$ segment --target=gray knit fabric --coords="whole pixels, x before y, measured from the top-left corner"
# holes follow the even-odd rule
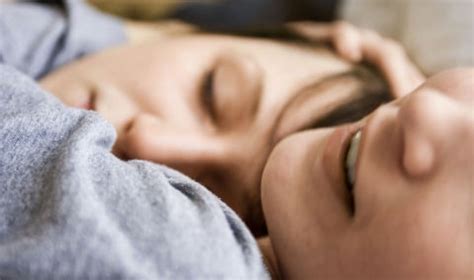
[[[21,1],[13,3],[0,4],[0,61],[16,68],[31,77],[37,79],[56,68],[82,56],[124,42],[125,36],[123,27],[119,20],[98,12],[79,0],[57,1],[49,0],[46,4]],[[59,4],[53,5],[54,1]]]
[[[268,278],[255,240],[236,214],[202,186],[179,173],[163,166],[139,160],[122,161],[110,153],[116,136],[113,127],[94,112],[65,107],[53,96],[41,90],[33,79],[74,58],[118,41],[123,34],[108,35],[96,44],[80,35],[79,27],[71,26],[67,14],[76,11],[74,5],[68,4],[68,13],[34,6],[25,6],[17,11],[30,17],[14,17],[3,8],[0,12],[0,240],[0,279],[264,279]],[[118,24],[86,9],[89,22],[99,33],[101,28],[121,30]],[[38,18],[38,25],[31,24],[31,16],[48,15],[52,17]],[[22,36],[15,31],[18,25],[22,31]]]

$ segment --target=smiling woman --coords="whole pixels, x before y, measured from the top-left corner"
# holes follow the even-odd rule
[[[426,83],[404,98],[382,106],[363,120],[346,125],[297,133],[280,142],[270,156],[263,175],[262,198],[272,244],[276,258],[273,265],[284,279],[306,279],[310,276],[316,279],[472,279],[474,271],[472,266],[474,229],[472,223],[473,205],[472,200],[473,184],[472,167],[474,163],[474,119],[472,114],[474,107],[473,83],[474,69],[456,69],[443,72],[430,78]],[[353,159],[346,162],[349,153],[354,153]]]

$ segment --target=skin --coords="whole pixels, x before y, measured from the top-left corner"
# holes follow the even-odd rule
[[[327,92],[319,95],[319,104],[305,115],[300,114],[297,128],[287,116],[282,121],[279,117],[305,87],[331,75],[349,70],[351,65],[326,49],[261,39],[199,34],[180,34],[180,36],[165,36],[122,46],[86,57],[49,74],[40,81],[41,86],[51,92],[68,106],[94,110],[112,123],[117,132],[117,139],[112,152],[124,159],[144,159],[167,165],[184,173],[206,186],[239,214],[255,234],[259,234],[264,226],[260,200],[260,180],[264,165],[271,149],[278,140],[315,118],[315,113],[331,104],[347,103],[353,98],[345,92]],[[211,90],[206,91],[206,81],[210,72],[214,75]],[[287,123],[284,133],[275,131],[281,121]],[[132,38],[143,38],[154,31],[148,29]]]
[[[474,275],[472,262],[474,258],[474,206],[473,202],[474,179],[472,171],[474,164],[474,94],[474,68],[446,71],[434,76],[408,96],[381,107],[361,122],[333,128],[312,130],[291,135],[279,143],[273,151],[265,168],[262,181],[262,199],[271,242],[267,254],[273,249],[275,255],[267,258],[274,261],[275,274],[287,279],[471,279]],[[356,178],[352,196],[344,179],[343,161],[348,140],[358,128],[363,132],[356,165]]]
[[[238,213],[257,237],[266,232],[260,198],[260,180],[264,164],[273,146],[286,135],[304,129],[323,115],[356,98],[351,92],[352,82],[341,81],[334,85],[341,90],[321,92],[312,89],[311,102],[301,95],[309,93],[306,87],[332,75],[346,71],[354,64],[364,60],[379,69],[386,79],[394,96],[400,96],[408,88],[413,88],[423,79],[401,48],[395,43],[372,32],[354,27],[344,22],[321,24],[308,22],[292,23],[289,27],[309,41],[331,44],[339,57],[326,49],[268,40],[197,34],[194,27],[177,22],[166,22],[151,23],[126,21],[125,26],[129,41],[126,45],[87,57],[51,73],[40,81],[41,85],[69,106],[95,110],[114,125],[118,136],[112,152],[124,159],[146,159],[174,167],[206,186]],[[206,81],[211,71],[213,76],[212,90],[206,91]],[[298,102],[306,105],[299,111]]]

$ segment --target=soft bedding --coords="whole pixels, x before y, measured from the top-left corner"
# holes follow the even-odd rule
[[[181,174],[163,166],[139,160],[121,161],[110,152],[116,136],[114,127],[94,112],[66,107],[57,99],[40,88],[34,79],[68,61],[105,47],[120,43],[123,36],[119,22],[98,13],[76,1],[65,2],[65,8],[23,3],[17,6],[0,5],[0,279],[264,279],[268,277],[255,241],[243,223],[233,211],[202,186]],[[87,25],[78,25],[77,18],[87,21]]]

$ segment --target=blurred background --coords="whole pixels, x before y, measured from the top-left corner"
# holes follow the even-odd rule
[[[474,65],[474,0],[87,0],[92,4],[105,11],[127,18],[152,21],[163,19],[179,19],[210,30],[225,31],[248,29],[258,27],[268,27],[290,21],[312,20],[325,22],[340,19],[346,20],[358,26],[375,30],[383,35],[400,41],[405,47],[409,54],[425,73],[430,74],[448,68]]]
[[[239,29],[250,26],[276,24],[286,21],[298,19],[309,19],[325,21],[331,20],[335,17],[335,13],[338,1],[292,0],[90,0],[90,2],[102,9],[124,16],[137,19],[142,19],[153,20],[159,18],[177,18],[211,29]]]

